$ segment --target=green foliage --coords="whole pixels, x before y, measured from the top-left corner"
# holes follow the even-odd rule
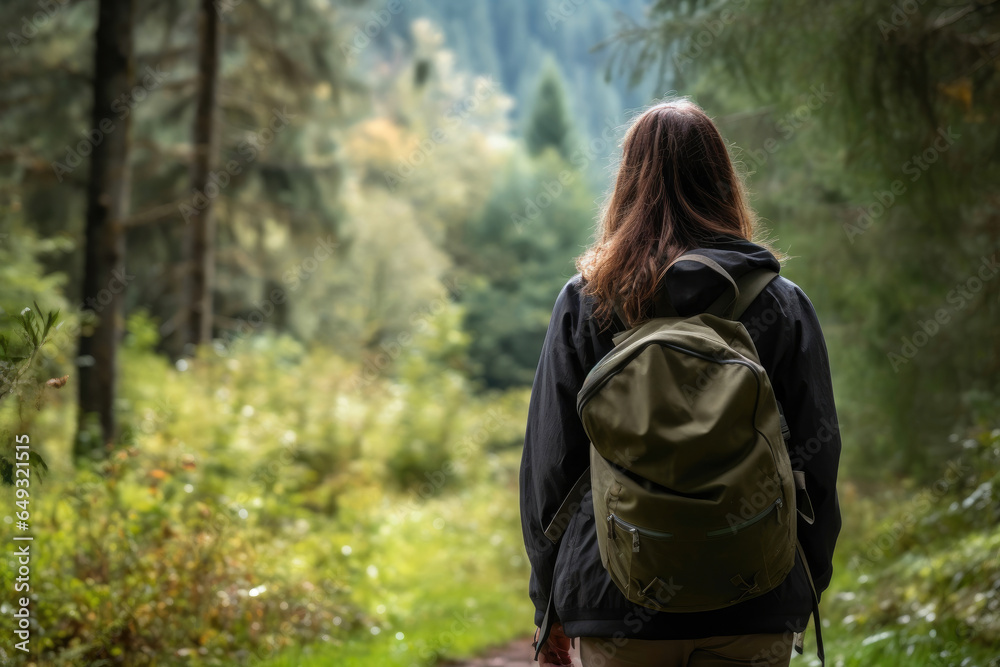
[[[513,155],[481,215],[471,222],[463,234],[461,245],[452,249],[458,260],[458,267],[467,285],[459,299],[466,309],[465,328],[471,332],[470,357],[476,375],[489,387],[530,386],[555,298],[569,277],[576,273],[572,262],[583,250],[592,231],[595,196],[582,174],[566,163],[553,151],[534,161],[517,154]]]
[[[595,46],[612,35],[616,17],[629,16],[639,21],[645,12],[647,0],[589,0],[585,2],[550,0],[505,0],[501,2],[470,2],[466,0],[408,0],[373,42],[365,55],[371,55],[381,49],[391,53],[395,39],[410,40],[410,24],[419,17],[429,19],[444,30],[445,41],[465,70],[478,74],[491,76],[521,102],[511,112],[517,125],[524,128],[539,77],[547,61],[554,61],[559,64],[566,82],[567,106],[582,140],[601,133],[609,118],[619,118],[630,109],[644,105],[655,92],[652,78],[641,78],[633,88],[625,78],[602,77],[604,54],[592,51]],[[373,18],[370,11],[361,11],[358,26]]]
[[[336,579],[303,580],[282,562],[284,554],[267,541],[262,531],[243,529],[241,516],[216,505],[195,500],[148,457],[135,450],[121,452],[100,476],[79,474],[72,484],[56,484],[43,502],[47,510],[32,528],[47,539],[34,564],[35,619],[47,631],[34,645],[47,664],[74,665],[126,659],[129,664],[224,664],[249,654],[288,645],[293,637],[315,637],[337,617],[356,618],[348,601],[338,594],[344,583]]]
[[[525,142],[530,154],[535,157],[547,149],[553,149],[565,160],[569,159],[574,143],[574,134],[572,122],[569,116],[568,103],[561,74],[557,65],[550,57],[543,66],[529,114],[526,121]]]
[[[883,664],[905,664],[954,664],[991,665],[1000,639],[1000,587],[1000,531],[997,524],[1000,517],[1000,429],[978,430],[959,442],[961,454],[937,471],[938,478],[933,484],[904,491],[888,490],[862,497],[852,484],[842,496],[846,515],[832,586],[832,599],[824,602],[826,617],[832,620],[832,634],[848,665]]]
[[[474,399],[468,381],[452,365],[468,341],[457,328],[462,313],[453,306],[427,319],[396,354],[395,379],[374,366],[346,361],[324,348],[308,349],[287,336],[258,335],[174,364],[156,353],[158,323],[142,312],[130,318],[122,359],[122,417],[125,445],[108,460],[77,471],[60,466],[43,487],[32,487],[32,531],[46,544],[32,564],[32,614],[44,631],[32,644],[43,664],[72,665],[124,660],[131,664],[222,664],[264,660],[289,647],[326,646],[336,655],[365,650],[377,639],[408,658],[470,650],[497,632],[496,620],[528,613],[519,582],[525,572],[516,507],[503,497],[515,492],[518,439],[527,399],[525,391]],[[48,437],[50,422],[70,422],[71,404],[54,401],[42,409],[43,423],[31,431],[33,451],[63,462],[70,445],[68,437]],[[440,642],[441,619],[455,610],[468,619],[470,634]],[[2,568],[0,585],[11,588],[15,569]],[[416,628],[408,649],[394,634]],[[456,591],[494,590],[483,597]],[[503,632],[512,636],[522,629],[510,623]],[[416,469],[399,465],[401,455],[409,458]],[[2,631],[12,632],[8,614]],[[479,549],[490,543],[489,557]]]
[[[844,665],[986,663],[997,640],[997,412],[996,281],[988,282],[897,371],[888,359],[976,270],[979,255],[996,249],[996,86],[994,9],[971,4],[947,13],[930,0],[884,35],[879,23],[899,2],[654,2],[648,21],[627,27],[625,56],[636,77],[604,79],[594,45],[607,38],[617,9],[638,20],[644,2],[409,1],[363,46],[374,6],[358,2],[244,0],[227,9],[220,107],[220,164],[239,167],[218,181],[217,343],[180,362],[161,354],[177,321],[174,289],[183,282],[181,204],[192,202],[188,184],[193,32],[181,3],[144,4],[136,16],[140,79],[147,65],[170,73],[131,108],[136,136],[127,274],[128,331],[121,354],[122,447],[107,460],[72,469],[73,388],[43,387],[72,369],[79,324],[74,313],[80,271],[84,167],[61,174],[51,166],[76,151],[87,127],[94,3],[68,3],[4,65],[0,125],[0,354],[18,391],[0,390],[2,436],[31,433],[33,471],[52,466],[43,486],[32,487],[33,529],[42,545],[32,569],[38,664],[434,665],[531,630],[516,504],[516,471],[529,386],[554,300],[591,232],[596,210],[595,175],[614,142],[589,142],[651,97],[643,78],[662,61],[666,88],[692,94],[714,115],[752,179],[756,206],[792,258],[784,269],[816,302],[830,346],[846,448],[845,523],[832,592],[824,602],[833,660]],[[915,156],[949,124],[961,137],[858,237],[851,229]],[[5,26],[38,12],[35,0],[14,0],[0,10]],[[881,495],[855,488],[898,471],[914,475]],[[961,456],[963,472],[949,477],[943,461]],[[13,457],[0,457],[0,479],[10,482]],[[9,591],[13,568],[3,568],[0,585]]]
[[[34,310],[26,308],[14,317],[16,331],[21,339],[21,344],[8,339],[7,335],[0,333],[0,400],[19,390],[23,376],[33,365],[36,356],[47,342],[59,316],[58,310],[44,313],[35,301]]]
[[[828,331],[838,384],[843,386],[843,421],[851,470],[862,475],[879,470],[873,459],[900,472],[933,475],[933,470],[956,451],[945,437],[954,427],[974,425],[981,411],[995,411],[1000,390],[997,371],[1000,355],[993,324],[998,316],[1000,281],[976,275],[1000,247],[995,200],[998,90],[1000,70],[990,64],[997,55],[998,16],[995,9],[972,3],[923,2],[907,4],[850,0],[819,4],[798,0],[770,0],[754,3],[658,0],[646,24],[625,24],[612,48],[614,71],[646,72],[659,65],[672,86],[693,95],[718,118],[724,134],[743,148],[738,154],[752,173],[757,205],[785,247],[810,262],[787,267],[815,301]]]
[[[368,625],[340,646],[310,645],[286,653],[265,665],[364,665],[433,666],[441,659],[473,654],[484,646],[521,635],[533,609],[522,590],[528,566],[520,541],[519,515],[509,496],[516,490],[516,456],[511,451],[502,456],[487,456],[478,463],[486,474],[483,482],[440,498],[425,498],[421,493],[379,503],[380,511],[368,517],[357,517],[354,531],[335,540],[334,547],[341,550],[339,559],[357,574],[355,590],[369,616]]]
[[[13,396],[19,405],[32,404],[37,408],[41,406],[41,393],[46,385],[60,387],[64,385],[67,378],[44,380],[39,376],[36,358],[45,346],[49,344],[57,326],[59,311],[44,312],[35,301],[34,310],[26,308],[14,317],[14,328],[21,342],[9,339],[7,334],[0,333],[0,402]],[[16,461],[22,460],[15,452],[15,439],[4,433],[4,451],[0,456],[0,485],[14,486]],[[48,470],[48,465],[38,452],[29,450],[27,459],[29,472],[34,472],[40,479]]]

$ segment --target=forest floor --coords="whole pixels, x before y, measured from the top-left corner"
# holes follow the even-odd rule
[[[495,647],[485,652],[481,656],[462,661],[447,660],[439,663],[439,667],[537,667],[537,663],[533,659],[534,650],[531,646],[532,639],[528,637],[515,640],[506,645]],[[575,667],[581,666],[577,648],[572,650]]]

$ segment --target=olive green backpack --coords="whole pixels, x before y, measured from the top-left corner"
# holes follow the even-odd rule
[[[787,429],[769,379],[746,329],[736,319],[777,274],[767,269],[754,270],[736,282],[718,263],[704,255],[688,253],[675,260],[700,262],[727,280],[730,286],[705,313],[680,318],[663,292],[657,295],[653,319],[615,336],[615,348],[590,371],[578,396],[578,411],[591,442],[589,470],[578,481],[545,533],[556,543],[587,489],[591,488],[602,563],[627,600],[663,612],[694,612],[720,609],[764,594],[776,588],[792,570],[797,550],[806,564],[796,534],[796,509],[812,523],[802,472],[793,474],[785,442]],[[813,588],[818,653],[823,660],[816,592]]]

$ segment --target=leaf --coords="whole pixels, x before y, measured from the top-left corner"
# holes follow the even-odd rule
[[[35,314],[30,308],[24,308],[18,316],[18,319],[22,329],[21,334],[27,343],[33,347],[37,347],[37,333],[34,326]]]
[[[47,312],[45,330],[46,334],[56,325],[59,319],[60,314],[58,310]]]
[[[42,472],[49,472],[49,467],[44,459],[38,452],[34,450],[30,450],[30,454],[29,459],[30,463]]]

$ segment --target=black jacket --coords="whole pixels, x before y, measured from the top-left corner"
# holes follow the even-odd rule
[[[589,441],[576,410],[577,394],[589,370],[613,348],[613,330],[603,331],[592,315],[592,301],[582,295],[579,274],[567,283],[557,298],[534,379],[520,473],[520,496],[523,536],[532,568],[529,592],[536,608],[535,623],[540,626],[554,580],[555,614],[569,636],[628,637],[647,639],[692,639],[710,636],[801,631],[805,629],[813,599],[800,561],[782,585],[769,593],[721,610],[693,613],[660,613],[628,603],[601,565],[589,491],[556,548],[542,534],[564,498],[589,464]],[[790,426],[788,446],[793,469],[804,471],[816,518],[812,526],[799,518],[798,534],[819,592],[828,587],[832,573],[831,558],[842,523],[835,486],[841,446],[826,347],[814,308],[800,287],[779,275],[739,318],[751,335]],[[686,262],[672,266],[664,279],[673,304],[680,315],[702,312],[724,290],[723,280],[698,263]],[[701,251],[721,264],[735,279],[758,266],[779,269],[779,263],[768,250],[736,237],[717,237]]]

